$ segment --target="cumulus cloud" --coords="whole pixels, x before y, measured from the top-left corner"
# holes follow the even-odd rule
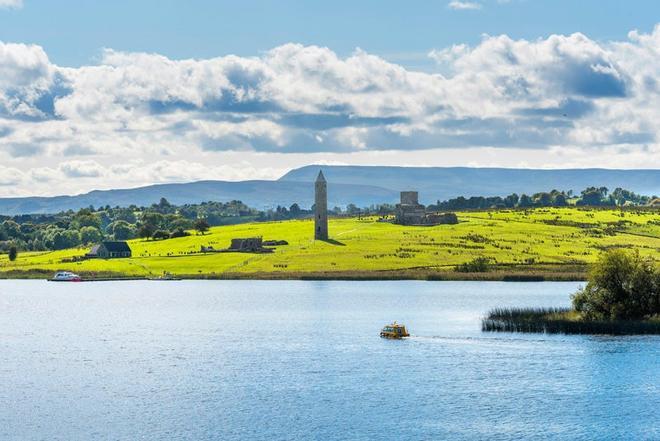
[[[44,117],[44,108],[48,106],[47,96],[57,89],[53,87],[55,68],[50,62],[45,52],[41,47],[34,45],[4,43],[0,42],[0,118],[28,119]]]
[[[464,1],[454,0],[448,3],[448,8],[456,10],[478,10],[482,8],[482,5],[479,3],[468,1]]]
[[[16,168],[12,167],[7,167],[0,165],[0,186],[14,186],[18,185],[23,181],[24,175],[22,171]]]
[[[193,164],[200,164],[222,177],[233,175],[217,158],[230,151],[256,155],[349,154],[360,152],[463,148],[571,149],[620,151],[617,146],[624,146],[633,158],[637,152],[651,158],[659,151],[660,85],[660,25],[650,33],[631,32],[625,41],[598,42],[578,33],[535,40],[515,40],[505,35],[485,37],[473,47],[464,44],[432,50],[428,55],[437,62],[437,72],[416,72],[359,49],[345,58],[324,47],[285,44],[255,57],[226,56],[208,59],[173,60],[158,54],[105,51],[98,64],[73,68],[56,66],[40,46],[0,42],[0,162],[23,173],[22,180],[57,182],[109,179],[118,173],[112,166],[131,168],[125,175],[161,182],[212,176]],[[133,160],[141,161],[139,167],[131,165]]]
[[[30,157],[38,155],[43,153],[43,147],[39,145],[35,144],[28,143],[24,144],[20,143],[13,143],[5,146],[6,151],[10,156],[15,157]]]
[[[72,178],[88,178],[92,177],[94,178],[102,176],[104,170],[102,166],[96,162],[91,160],[86,161],[76,160],[61,163],[59,166],[59,170],[67,177]]]

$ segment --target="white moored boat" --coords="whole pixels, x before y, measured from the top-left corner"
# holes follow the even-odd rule
[[[51,281],[64,282],[78,282],[82,281],[81,277],[78,275],[72,272],[64,271],[60,271],[55,274],[51,280],[50,278]]]

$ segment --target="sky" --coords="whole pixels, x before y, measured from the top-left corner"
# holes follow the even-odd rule
[[[309,164],[338,164],[555,168],[660,168],[660,1],[427,0],[393,1],[381,0],[317,2],[289,1],[116,0],[111,2],[84,0],[0,0],[0,197],[81,193],[94,189],[136,187],[144,184],[206,180],[276,179],[291,168]]]

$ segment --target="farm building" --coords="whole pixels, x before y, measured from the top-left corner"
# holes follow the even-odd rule
[[[131,257],[132,253],[128,243],[124,241],[105,241],[93,247],[85,256],[89,258],[126,258]]]

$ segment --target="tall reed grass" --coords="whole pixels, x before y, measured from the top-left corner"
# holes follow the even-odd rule
[[[511,332],[581,334],[631,335],[636,334],[660,334],[660,320],[636,321],[619,320],[615,321],[592,321],[582,320],[577,313],[568,308],[497,308],[490,311],[482,321],[482,331],[489,332]]]

